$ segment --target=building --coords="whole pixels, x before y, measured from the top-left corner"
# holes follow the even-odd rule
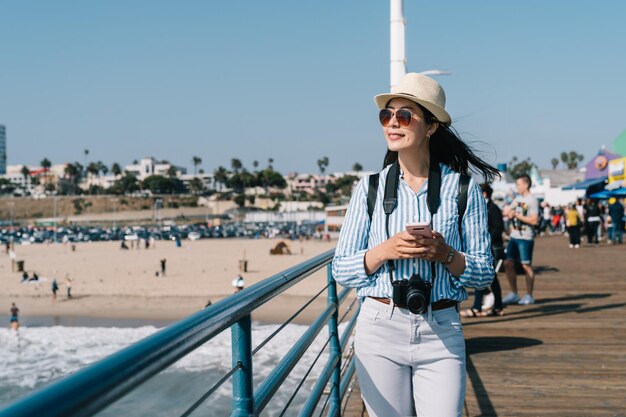
[[[325,215],[324,232],[332,238],[337,238],[341,230],[347,211],[348,205],[342,205],[340,206],[330,206],[326,207],[325,211]]]
[[[174,168],[177,177],[181,177],[182,175],[187,174],[186,168],[173,165],[166,161],[157,161],[154,157],[149,157],[143,159],[136,164],[128,165],[125,168],[126,171],[134,175],[137,179],[141,181],[150,176],[155,175],[168,176],[171,168]]]
[[[0,125],[0,175],[6,174],[7,170],[6,161],[7,163],[6,146],[6,128],[4,125]]]
[[[29,173],[26,178],[22,172],[25,165],[10,165],[6,167],[6,172],[0,176],[0,177],[8,180],[16,186],[20,191],[30,195],[37,195],[44,194],[46,185],[51,184],[58,188],[59,183],[64,180],[66,176],[65,171],[66,164],[56,164],[47,169],[40,166],[27,166]]]
[[[202,173],[204,174],[184,174],[177,177],[183,182],[183,184],[188,191],[192,192],[193,190],[191,183],[194,179],[194,178],[198,178],[202,183],[204,191],[212,191],[216,190],[216,184],[215,179],[213,174]]]
[[[339,173],[335,173],[328,175],[306,174],[290,174],[285,177],[285,179],[287,186],[284,192],[287,197],[295,193],[304,193],[308,195],[313,195],[317,189],[325,193],[326,187],[329,183],[335,183],[340,178],[347,176],[353,176],[359,178],[372,174],[375,172],[367,171],[350,171],[352,172]]]
[[[584,190],[576,189],[564,189],[563,187],[569,184],[576,183],[584,180],[585,174],[581,169],[563,170],[565,169],[539,169],[533,168],[530,173],[532,183],[531,194],[541,201],[553,206],[561,206],[574,202],[585,195]],[[501,171],[501,177],[495,179],[491,186],[494,190],[492,198],[500,207],[509,204],[514,199],[516,192],[516,181],[507,171]],[[506,165],[500,164],[499,169],[506,169]]]
[[[325,190],[326,185],[335,179],[329,176],[324,176],[312,174],[290,174],[285,178],[287,186],[284,192],[288,197],[294,193],[305,193],[312,196],[316,190],[326,191]]]

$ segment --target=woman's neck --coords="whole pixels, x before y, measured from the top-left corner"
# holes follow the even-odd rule
[[[399,164],[404,174],[404,179],[409,180],[413,178],[427,178],[429,173],[430,163],[430,156],[427,146],[425,151],[417,152],[414,150],[408,150],[405,152],[399,152],[398,157]]]

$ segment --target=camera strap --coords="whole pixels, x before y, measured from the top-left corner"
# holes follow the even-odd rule
[[[400,175],[399,163],[396,160],[392,165],[387,173],[383,203],[383,207],[386,217],[385,225],[387,237],[389,239],[389,217],[397,205],[397,191]],[[439,208],[440,204],[441,170],[439,164],[431,162],[428,180],[427,204],[431,217],[431,229],[432,227],[432,218]],[[462,222],[467,205],[470,176],[462,173],[460,176],[457,195],[458,211],[458,225],[459,235],[462,241]],[[379,180],[379,174],[377,173],[369,176],[369,182],[367,200],[368,216],[371,223],[376,203]],[[395,271],[395,262],[391,260],[387,262],[390,276],[390,281],[393,282],[393,271]],[[433,280],[436,274],[435,267],[435,263],[431,261],[431,268]]]
[[[397,193],[400,175],[399,162],[396,160],[387,172],[383,204],[383,208],[386,216],[385,223],[385,228],[388,240],[390,236],[389,229],[389,222],[390,216],[397,205]],[[431,214],[430,224],[432,229],[432,220],[440,205],[441,169],[440,164],[431,160],[428,179],[427,202],[428,209]],[[395,270],[395,262],[388,259],[387,263],[389,271],[390,282],[393,282],[393,273]],[[431,271],[433,284],[436,277],[436,265],[434,261],[431,261]]]

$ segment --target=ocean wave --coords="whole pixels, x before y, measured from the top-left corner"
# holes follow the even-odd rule
[[[22,327],[18,332],[0,328],[0,354],[3,359],[0,363],[0,404],[9,402],[16,393],[15,387],[19,387],[20,396],[102,359],[160,330],[153,326],[132,328],[75,327],[54,326],[50,327]],[[210,379],[205,383],[204,388],[210,386],[210,380],[216,380],[231,369],[231,340],[230,331],[225,331],[177,362],[161,374],[163,381],[170,380],[174,386],[197,379],[191,375],[201,373],[203,378],[209,375]],[[308,327],[290,323],[254,356],[254,377],[256,387],[260,384]],[[277,397],[285,401],[304,375],[326,341],[329,333],[324,328],[298,365],[294,368]],[[265,325],[253,324],[253,347],[258,345],[277,329],[278,325]],[[226,410],[230,405],[230,384],[226,384],[215,394]],[[326,351],[307,379],[307,386],[311,386],[326,362],[328,346]],[[304,401],[304,396],[295,403]]]

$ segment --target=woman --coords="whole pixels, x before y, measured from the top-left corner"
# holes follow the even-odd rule
[[[580,248],[580,221],[579,214],[574,204],[571,204],[568,209],[566,213],[566,224],[569,237],[569,248]]]
[[[367,208],[368,178],[361,179],[352,197],[341,232],[333,263],[334,278],[342,285],[356,288],[362,303],[356,329],[355,344],[357,371],[362,394],[370,417],[414,416],[460,416],[465,392],[465,346],[457,303],[468,298],[464,287],[486,288],[494,277],[487,221],[487,209],[478,184],[470,180],[466,209],[459,236],[457,200],[460,173],[466,174],[470,165],[490,181],[498,171],[475,156],[450,128],[450,116],[445,110],[445,92],[435,80],[420,74],[411,73],[406,75],[392,93],[375,96],[388,148],[380,178],[373,214],[370,222]],[[423,314],[415,314],[393,301],[394,286],[390,283],[417,275],[433,284],[428,310]],[[392,213],[386,217],[383,204],[387,173],[398,162],[400,177],[397,188],[397,203]],[[429,211],[427,195],[429,170],[440,167],[440,206],[433,216]],[[429,238],[409,234],[405,230],[406,224],[427,221],[432,230]]]

